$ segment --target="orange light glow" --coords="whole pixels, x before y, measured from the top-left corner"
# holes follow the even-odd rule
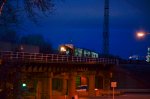
[[[62,46],[60,49],[61,52],[65,52],[66,50],[66,48]]]
[[[145,36],[145,32],[137,32],[137,37],[139,37],[140,38]]]

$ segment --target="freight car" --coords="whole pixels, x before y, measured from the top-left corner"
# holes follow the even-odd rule
[[[59,46],[59,54],[67,55],[71,56],[82,57],[87,57],[98,58],[99,56],[99,54],[93,51],[86,49],[74,47],[73,44],[63,44]]]

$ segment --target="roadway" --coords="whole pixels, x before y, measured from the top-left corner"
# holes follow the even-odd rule
[[[116,95],[114,99],[145,99],[150,99],[150,94],[125,94],[123,95],[117,96]],[[81,97],[78,99],[113,99],[112,97],[113,96],[99,96],[95,97]]]

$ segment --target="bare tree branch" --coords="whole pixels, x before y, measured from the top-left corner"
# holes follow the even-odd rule
[[[51,12],[50,13],[53,11],[54,5],[53,1],[51,0],[16,0],[10,1],[12,0],[7,0],[7,3],[6,0],[2,0],[1,2],[0,0],[0,16],[2,13],[4,8],[4,4],[11,3],[11,5],[15,6],[18,10],[19,12],[20,8],[23,9],[24,9],[24,10],[27,14],[29,18],[33,20],[36,19],[37,15],[39,15],[40,11],[44,14]]]

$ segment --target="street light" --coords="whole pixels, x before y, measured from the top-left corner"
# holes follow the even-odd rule
[[[138,38],[142,38],[145,37],[145,36],[150,34],[150,33],[142,31],[140,31],[136,33],[136,35]]]
[[[139,31],[140,32],[136,32],[136,36],[139,38],[144,38],[145,36],[150,34],[149,32]],[[148,52],[146,57],[146,61],[149,62],[150,62],[150,47],[148,47]]]

